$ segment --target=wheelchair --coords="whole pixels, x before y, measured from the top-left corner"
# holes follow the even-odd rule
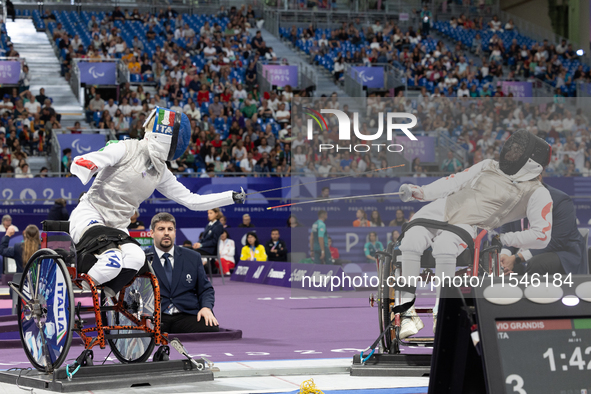
[[[426,219],[416,219],[403,226],[401,236],[395,245],[392,241],[387,247],[385,252],[376,252],[376,261],[380,286],[377,299],[379,328],[381,335],[371,348],[372,352],[379,342],[381,352],[389,354],[400,354],[400,346],[417,347],[432,347],[434,343],[434,337],[418,337],[400,338],[400,331],[404,310],[395,305],[401,305],[400,295],[402,291],[397,290],[392,279],[401,276],[402,264],[397,258],[401,253],[398,248],[405,232],[414,225],[453,232],[460,237],[468,247],[458,256],[456,266],[461,268],[456,272],[456,276],[466,276],[500,275],[500,258],[501,244],[494,245],[484,239],[487,234],[487,230],[481,230],[475,239],[462,228],[445,223]],[[424,283],[429,283],[434,275],[435,263],[431,249],[427,249],[421,257],[422,278]],[[419,315],[432,313],[434,308],[414,307]],[[373,305],[375,300],[372,295],[369,302]]]
[[[41,372],[51,373],[64,363],[71,345],[74,331],[82,340],[85,349],[72,366],[65,366],[69,378],[80,366],[93,365],[93,348],[97,346],[103,349],[108,345],[116,358],[122,363],[137,363],[147,361],[156,345],[162,345],[154,356],[154,361],[168,360],[169,349],[167,333],[160,333],[160,291],[157,278],[150,264],[146,262],[144,266],[126,286],[119,292],[117,298],[104,295],[103,286],[96,285],[88,275],[77,270],[78,264],[75,246],[68,232],[68,222],[43,222],[41,249],[32,255],[24,268],[20,284],[9,283],[11,289],[18,294],[18,323],[21,341],[26,355],[33,366]],[[76,302],[74,288],[82,290],[84,281],[89,285],[92,297],[92,306],[83,306],[80,301]],[[93,318],[96,324],[85,328],[84,323]],[[62,231],[51,231],[57,228]]]

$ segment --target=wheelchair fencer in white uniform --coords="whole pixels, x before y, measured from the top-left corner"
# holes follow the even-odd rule
[[[537,249],[544,248],[550,240],[552,224],[552,200],[549,192],[541,183],[541,174],[550,161],[551,147],[542,139],[524,130],[517,130],[504,144],[499,161],[485,160],[459,173],[443,178],[423,187],[405,184],[400,187],[402,201],[434,201],[419,210],[413,217],[439,221],[457,226],[467,231],[474,238],[478,227],[491,230],[513,221],[527,217],[531,227],[523,231],[500,234],[500,242],[506,246]],[[400,244],[402,271],[402,276],[407,279],[419,276],[421,268],[420,261],[422,253],[431,246],[436,264],[436,275],[450,277],[455,275],[457,257],[468,247],[457,234],[447,231],[415,226],[408,230]],[[400,339],[415,335],[424,326],[413,306],[401,315],[405,317],[401,322]],[[416,289],[407,285],[401,292],[401,305],[412,305]],[[440,291],[437,286],[437,300],[433,312],[435,330]]]
[[[156,106],[144,124],[145,137],[139,141],[132,139],[110,143],[98,151],[78,156],[72,161],[71,172],[86,185],[96,173],[95,181],[72,213],[70,219],[70,233],[75,245],[89,243],[84,234],[90,227],[100,225],[113,229],[129,234],[127,230],[131,218],[141,203],[157,190],[166,197],[192,210],[200,211],[244,202],[246,194],[231,191],[201,195],[192,193],[182,185],[167,167],[166,162],[178,159],[187,149],[191,136],[190,121],[185,114]],[[121,281],[112,288],[105,286],[105,291],[115,294],[144,266],[145,254],[137,244],[128,241],[108,245],[108,249],[96,256],[96,261],[87,273],[94,281],[96,285],[105,284],[119,277],[130,278]]]

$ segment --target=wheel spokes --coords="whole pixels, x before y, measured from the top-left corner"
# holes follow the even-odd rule
[[[40,275],[41,262],[39,261],[37,261],[37,271],[36,282],[34,290],[34,297],[36,300],[38,296],[38,292]]]
[[[41,336],[42,345],[42,349],[43,355],[45,359],[46,365],[46,372],[52,372],[53,368],[50,354],[47,342],[44,331],[45,324],[41,323],[39,327],[40,336]]]
[[[21,299],[24,303],[26,307],[27,306],[31,303],[31,300],[26,297],[22,294],[20,290],[14,283],[10,282],[9,285],[9,286]]]

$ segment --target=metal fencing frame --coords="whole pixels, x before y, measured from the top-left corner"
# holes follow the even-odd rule
[[[52,173],[57,173],[61,177],[63,173],[61,165],[62,165],[62,150],[59,141],[55,132],[53,132],[51,138],[51,148],[50,161],[52,168]]]
[[[591,97],[591,83],[579,82],[577,84],[577,107],[582,108],[584,104],[589,103],[589,97]]]
[[[339,27],[344,23],[348,23],[354,21],[357,17],[363,25],[373,23],[378,20],[383,23],[394,18],[399,27],[404,28],[414,23],[412,16],[414,8],[407,5],[401,5],[401,8],[394,12],[386,12],[370,11],[360,12],[352,10],[319,10],[315,11],[306,9],[281,9],[265,6],[263,12],[265,23],[265,28],[275,36],[279,36],[279,26],[285,26],[308,27],[309,24],[313,24],[315,28],[334,28]],[[409,20],[400,20],[400,14],[409,15]]]
[[[75,96],[84,107],[84,96],[81,92],[80,71],[78,64],[78,59],[73,59],[70,78],[69,83],[72,90]]]
[[[217,13],[223,5],[228,12],[232,6],[238,9],[244,5],[250,5],[261,10],[262,6],[262,1],[258,0],[243,1],[235,0],[163,0],[125,1],[115,0],[111,1],[73,0],[62,2],[58,0],[17,0],[13,3],[21,9],[27,9],[31,10],[36,9],[43,12],[45,6],[50,6],[52,10],[66,10],[79,12],[83,10],[102,11],[112,11],[115,7],[119,7],[131,10],[137,8],[141,13],[146,12],[156,12],[169,6],[179,12],[192,14],[195,13],[206,14]]]

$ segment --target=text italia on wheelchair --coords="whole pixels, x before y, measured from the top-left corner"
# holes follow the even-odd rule
[[[396,279],[401,276],[402,264],[398,257],[402,254],[399,249],[400,241],[404,236],[404,232],[415,225],[450,231],[459,236],[469,246],[457,257],[456,266],[456,276],[467,277],[488,275],[493,276],[500,276],[500,244],[494,244],[484,239],[487,234],[487,230],[481,230],[474,240],[463,228],[441,222],[424,219],[416,219],[403,226],[403,231],[397,243],[390,242],[385,252],[376,252],[376,260],[379,283],[377,299],[372,295],[369,302],[372,306],[377,303],[380,335],[371,347],[365,350],[371,352],[365,356],[362,352],[361,359],[362,363],[372,356],[377,345],[382,353],[389,354],[400,354],[400,346],[419,347],[432,347],[434,343],[434,337],[418,337],[400,338],[401,320],[409,317],[404,316],[405,308],[401,308],[401,291],[397,288]],[[421,277],[424,283],[430,283],[434,275],[435,261],[429,248],[423,254],[421,258]],[[414,306],[418,315],[433,314],[433,307]]]
[[[160,291],[157,278],[148,262],[123,288],[116,297],[106,297],[102,286],[97,286],[87,274],[79,271],[79,262],[73,241],[66,231],[46,231],[56,229],[67,230],[67,222],[44,222],[41,247],[26,263],[20,284],[10,283],[11,288],[18,294],[18,322],[21,340],[26,354],[32,365],[38,370],[49,373],[59,368],[66,360],[74,332],[82,339],[85,349],[72,367],[72,371],[82,365],[92,365],[93,354],[91,349],[98,345],[103,350],[108,344],[116,358],[122,363],[144,362],[150,357],[155,345],[163,345],[154,356],[155,361],[168,360],[168,335],[160,332]],[[91,293],[92,306],[85,306],[75,299],[74,288],[83,290],[83,282],[87,283]],[[94,326],[84,327],[85,323],[94,318]]]

